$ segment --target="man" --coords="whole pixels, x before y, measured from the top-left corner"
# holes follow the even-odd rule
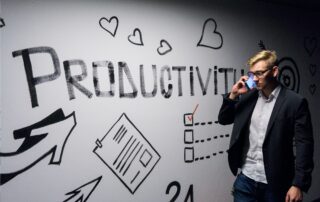
[[[242,171],[238,174],[233,186],[233,194],[235,202],[267,201],[270,202],[289,202],[302,201],[303,192],[307,192],[311,184],[311,173],[313,169],[313,135],[311,119],[307,101],[306,99],[292,91],[287,89],[278,82],[277,77],[279,73],[279,69],[276,65],[277,57],[274,51],[265,50],[258,53],[248,60],[248,65],[250,69],[248,75],[252,77],[257,87],[251,91],[247,88],[245,83],[249,77],[243,75],[238,82],[233,85],[231,92],[224,96],[218,119],[220,124],[234,124],[228,152],[228,160],[231,171],[235,176],[238,172],[238,167]]]

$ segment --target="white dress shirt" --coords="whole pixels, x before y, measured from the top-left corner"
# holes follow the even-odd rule
[[[242,173],[248,177],[258,182],[267,183],[264,165],[262,149],[267,129],[271,114],[273,110],[276,100],[281,89],[279,84],[272,92],[268,98],[263,95],[261,91],[259,91],[259,96],[252,115],[251,119],[251,123],[249,129],[249,144],[247,149],[248,151],[244,159],[242,167]]]

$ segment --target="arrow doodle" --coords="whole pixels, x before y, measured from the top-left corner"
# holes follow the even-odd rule
[[[4,27],[5,25],[4,19],[2,18],[0,18],[0,28]]]
[[[102,178],[102,176],[99,177],[85,184],[66,194],[64,195],[71,195],[70,197],[63,201],[64,202],[70,201],[79,202],[86,202],[92,193],[98,185],[100,182]]]
[[[24,139],[23,142],[15,152],[4,153],[0,153],[0,160],[2,164],[0,178],[0,185],[3,185],[15,177],[31,168],[47,156],[51,155],[49,165],[53,164],[60,165],[64,149],[68,138],[76,125],[75,111],[67,116],[64,115],[62,109],[58,109],[47,117],[40,121],[27,127],[19,129],[14,131],[14,139]]]

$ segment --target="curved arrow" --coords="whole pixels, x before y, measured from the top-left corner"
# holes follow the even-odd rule
[[[0,185],[4,184],[20,174],[31,168],[47,156],[51,154],[51,158],[49,164],[60,164],[62,159],[63,152],[68,138],[76,125],[75,112],[65,117],[62,110],[59,109],[41,121],[30,126],[14,131],[14,138],[19,139],[24,138],[24,140],[20,147],[15,152],[5,153],[0,153],[0,160],[2,164],[0,178]]]

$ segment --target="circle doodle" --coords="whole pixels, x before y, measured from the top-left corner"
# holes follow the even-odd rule
[[[300,76],[297,65],[293,59],[289,57],[284,57],[280,59],[278,64],[280,72],[279,73],[278,80],[286,87],[298,93],[300,88]]]

